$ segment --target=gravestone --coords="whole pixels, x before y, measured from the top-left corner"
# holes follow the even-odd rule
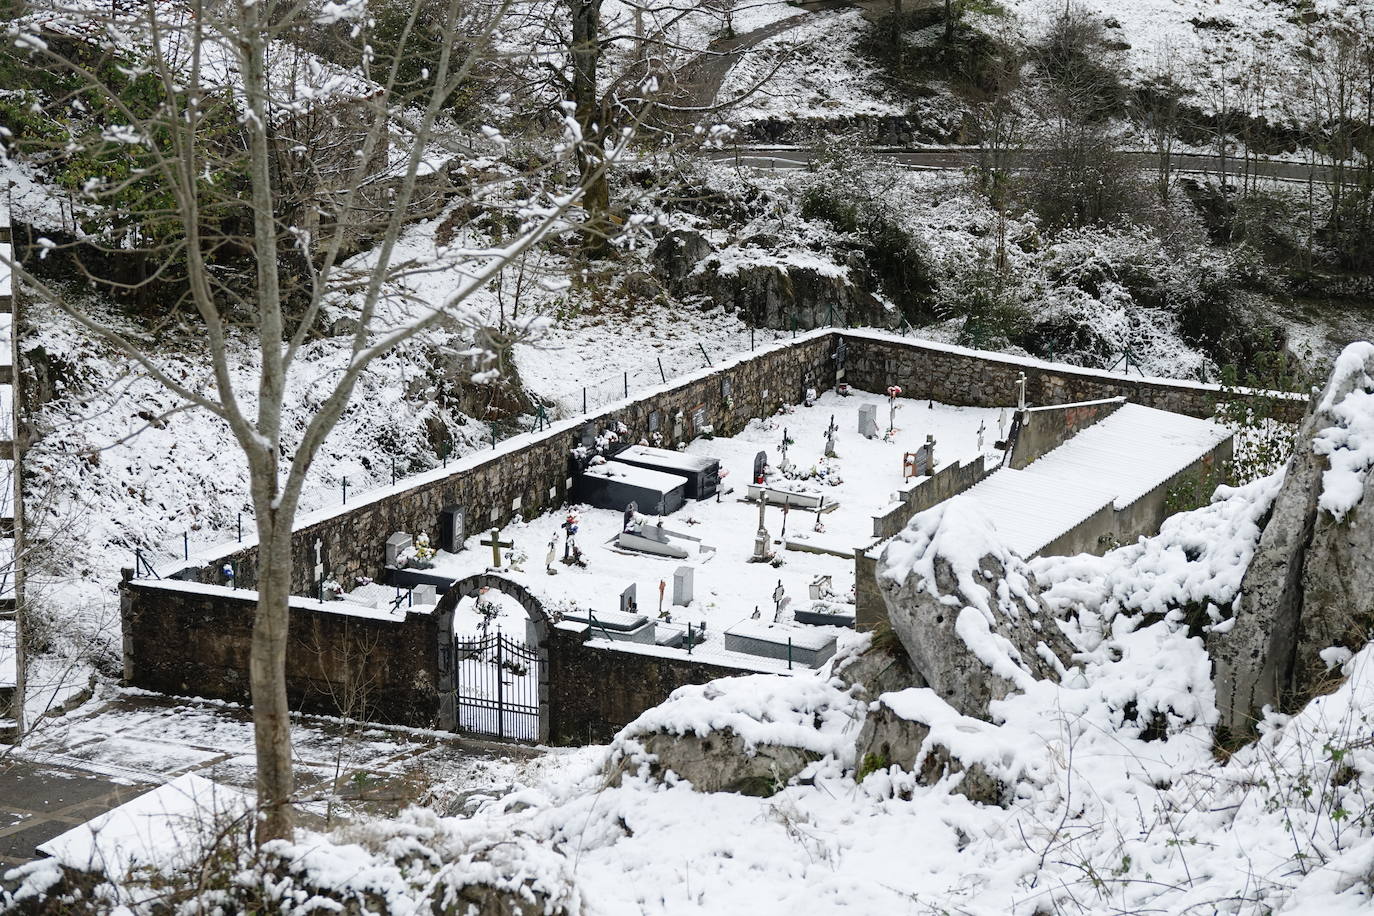
[[[631,614],[637,613],[637,585],[632,583],[623,591],[620,597],[620,604],[619,611]]]
[[[442,508],[440,512],[439,527],[439,548],[450,553],[456,553],[462,549],[466,538],[466,528],[465,511],[462,507],[455,505],[450,505]]]
[[[412,605],[432,605],[437,604],[437,590],[435,586],[431,584],[421,584],[414,588],[412,596]]]
[[[755,457],[753,465],[753,483],[760,484],[764,483],[766,469],[768,462],[766,451],[759,451]]]
[[[876,421],[876,404],[860,404],[858,416],[858,431],[861,436],[869,439],[878,438],[878,425]]]
[[[585,424],[581,429],[581,443],[582,447],[590,449],[595,448],[596,442],[596,432],[595,427],[591,424]]]
[[[648,418],[648,431],[651,433],[657,432],[661,429],[662,415],[661,411],[655,410],[649,413]]]
[[[401,532],[396,532],[387,539],[385,546],[385,565],[397,567],[402,559],[402,555],[412,547],[413,541],[411,535]]]
[[[675,571],[673,577],[673,605],[685,606],[690,604],[694,597],[694,569],[689,566],[680,566]]]

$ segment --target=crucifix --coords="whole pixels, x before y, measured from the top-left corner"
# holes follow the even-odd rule
[[[493,568],[501,568],[502,562],[500,551],[502,547],[509,548],[514,547],[513,542],[504,542],[500,540],[498,528],[491,528],[490,540],[482,540],[478,542],[484,546],[491,546],[493,553]]]
[[[983,450],[986,430],[986,427],[984,422],[980,420],[980,425],[977,431],[977,447],[980,452]]]
[[[999,434],[999,441],[1006,439],[1006,420],[1005,407],[999,410],[998,422]]]
[[[824,456],[832,458],[837,457],[835,450],[835,435],[838,430],[834,419],[834,415],[831,415],[829,424],[826,430],[826,442]]]
[[[783,433],[780,449],[781,455],[780,469],[785,473],[790,469],[790,464],[787,458],[788,447],[794,442],[789,435],[787,427],[785,427]]]

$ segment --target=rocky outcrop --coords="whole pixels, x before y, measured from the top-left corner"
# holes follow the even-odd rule
[[[1374,344],[1354,343],[1342,353],[1313,413],[1305,420],[1251,564],[1244,575],[1232,620],[1215,629],[1208,642],[1213,660],[1220,724],[1234,739],[1251,736],[1265,706],[1288,710],[1321,690],[1329,675],[1323,651],[1330,648],[1360,649],[1374,623],[1374,476],[1368,473],[1374,458]]]
[[[614,738],[605,766],[605,774],[614,785],[631,776],[664,781],[676,778],[688,781],[695,790],[769,796],[778,791],[812,762],[828,756],[848,766],[857,725],[866,706],[832,681],[818,678],[780,678],[773,675],[749,675],[680,688],[662,704],[646,711]]]
[[[845,321],[852,324],[888,325],[894,321],[895,312],[889,313],[867,287],[852,281],[848,268],[826,263],[816,256],[805,257],[801,263],[760,250],[743,254],[736,253],[735,259],[708,258],[680,284],[681,295],[702,296],[730,310],[738,312],[754,326],[790,330],[794,325],[802,330]]]
[[[996,727],[984,722],[959,716],[929,690],[911,689],[884,695],[872,704],[856,744],[856,756],[860,778],[872,772],[894,766],[913,774],[920,785],[933,785],[949,777],[959,777],[950,790],[980,804],[1005,805],[1011,795],[1011,787],[1003,778],[1004,769],[980,757],[978,750],[996,746]]]
[[[718,253],[703,234],[689,229],[675,229],[662,236],[652,254],[652,263],[664,286],[679,298],[705,300],[737,312],[756,327],[790,330],[794,324],[802,330],[843,322],[881,326],[893,324],[900,317],[870,292],[876,286],[861,252],[847,252],[840,264],[808,251],[779,248],[779,239],[762,235],[747,238]]]
[[[1001,542],[991,524],[975,505],[958,496],[916,516],[886,547],[878,564],[878,582],[892,627],[910,657],[914,669],[935,692],[959,713],[981,719],[990,719],[989,704],[1028,687],[1037,679],[1059,679],[1072,650],[1055,620],[1040,599],[1038,586],[1030,569]]]
[[[745,795],[767,797],[776,793],[820,755],[804,748],[784,745],[762,744],[749,747],[741,736],[728,729],[703,736],[660,733],[641,737],[638,741],[642,753],[649,756],[647,775],[661,780],[670,773],[689,782],[698,792],[733,792]],[[619,759],[609,773],[616,783],[627,772],[640,769],[635,756],[627,755]]]
[[[882,694],[907,688],[927,686],[923,678],[914,669],[901,645],[893,645],[891,636],[880,640],[876,637],[854,650],[837,655],[832,663],[832,676],[844,689],[863,698],[871,701]]]

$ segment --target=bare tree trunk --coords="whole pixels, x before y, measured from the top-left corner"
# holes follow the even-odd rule
[[[605,170],[603,139],[607,128],[599,95],[598,72],[601,54],[600,26],[601,0],[569,0],[572,19],[572,37],[570,49],[572,62],[572,93],[576,119],[583,136],[577,150],[577,159],[584,188],[583,204],[592,216],[603,214],[609,205],[609,185]]]
[[[288,838],[295,823],[291,800],[294,789],[294,775],[291,749],[289,708],[284,675],[288,634],[291,569],[290,528],[278,530],[280,516],[268,507],[266,512],[259,511],[260,563],[257,585],[259,596],[253,631],[250,667],[250,682],[253,705],[259,811],[256,839],[259,844],[273,839]]]

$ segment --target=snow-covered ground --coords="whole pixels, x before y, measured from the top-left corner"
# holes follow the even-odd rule
[[[623,511],[576,506],[501,528],[501,539],[516,545],[505,553],[510,577],[524,585],[556,612],[618,612],[618,596],[633,583],[641,613],[653,619],[659,616],[659,585],[664,583],[664,608],[676,629],[706,627],[706,641],[692,651],[698,657],[719,657],[770,669],[786,666],[725,651],[723,632],[758,612],[766,622],[774,619],[774,592],[780,582],[791,606],[780,621],[788,625],[792,612],[814,606],[853,613],[854,571],[853,550],[873,542],[873,518],[890,505],[894,492],[910,481],[903,478],[903,452],[916,450],[934,436],[938,466],[1000,456],[993,447],[999,422],[1010,415],[995,408],[952,407],[922,401],[900,400],[893,440],[866,439],[856,432],[859,405],[875,404],[883,431],[887,430],[888,398],[858,391],[846,398],[826,391],[812,408],[800,406],[764,420],[752,420],[737,436],[693,440],[686,453],[719,458],[724,475],[722,498],[691,502],[663,520],[665,529],[699,539],[714,550],[693,551],[685,561],[622,551],[612,543],[624,526]],[[764,517],[782,566],[751,562],[759,516],[757,505],[743,500],[758,451],[766,452],[770,466],[769,485],[821,496],[836,508],[822,513],[767,507]],[[433,571],[460,579],[491,567],[491,548],[478,545],[485,532],[469,537],[467,549],[456,555],[439,552]],[[588,564],[585,569],[562,564],[562,526],[571,512],[580,523],[576,541]],[[693,567],[695,599],[685,607],[672,606],[673,572],[682,565]],[[506,602],[498,619],[504,630],[524,637],[524,614],[518,605]],[[786,457],[806,479],[789,480],[780,471],[783,432],[793,441]],[[350,600],[384,603],[394,600],[393,590],[371,586]],[[808,587],[818,576],[829,576],[834,597],[813,602]],[[479,618],[470,608],[460,608],[456,626],[474,632]],[[838,458],[825,458],[826,430],[834,417]],[[819,553],[783,549],[783,538],[827,551]],[[550,552],[555,558],[552,576],[545,571]]]
[[[728,109],[727,120],[741,124],[772,118],[785,120],[840,117],[858,115],[900,115],[907,105],[884,89],[871,65],[856,53],[855,46],[868,24],[859,10],[845,10],[815,14],[811,21],[761,42],[730,70],[717,95],[716,104],[735,103]]]

